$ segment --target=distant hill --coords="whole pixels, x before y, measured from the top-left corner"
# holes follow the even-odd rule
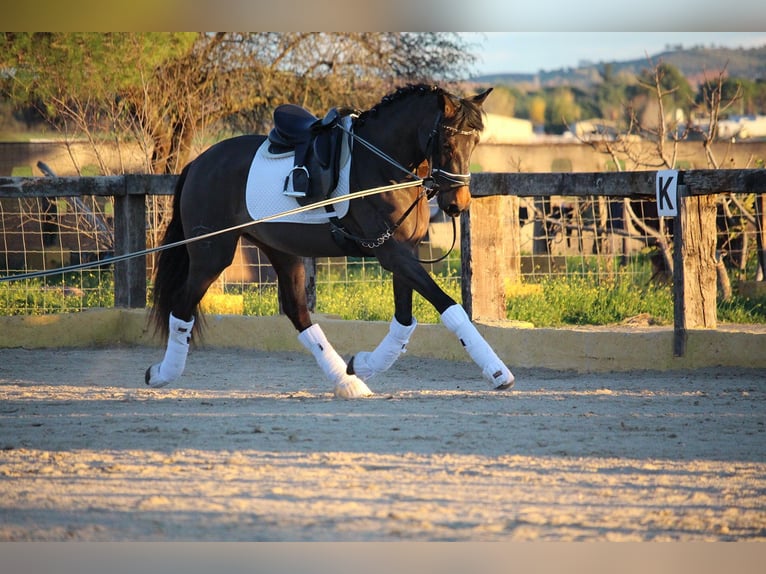
[[[680,70],[693,86],[704,80],[705,74],[712,79],[721,70],[725,69],[728,76],[752,79],[766,79],[766,46],[748,49],[740,48],[736,49],[698,46],[697,47],[667,51],[650,56],[654,65],[663,62],[671,64]],[[472,82],[511,85],[534,88],[562,85],[578,87],[588,87],[601,81],[601,74],[606,63],[612,66],[612,74],[623,74],[634,76],[651,67],[646,57],[628,61],[606,61],[585,64],[576,68],[564,68],[531,74],[510,73],[486,75],[471,78]]]

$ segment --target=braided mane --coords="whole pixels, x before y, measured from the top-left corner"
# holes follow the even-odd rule
[[[421,83],[419,84],[408,84],[383,97],[380,102],[376,104],[370,109],[365,111],[356,119],[360,126],[368,119],[375,116],[381,108],[414,95],[424,95],[432,93],[441,94],[449,94],[439,86]],[[483,113],[480,107],[469,100],[461,99],[461,105],[458,107],[456,115],[450,122],[456,126],[466,126],[480,131],[483,130]]]

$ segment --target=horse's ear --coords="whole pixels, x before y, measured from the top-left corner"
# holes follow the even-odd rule
[[[475,103],[476,105],[481,106],[489,94],[492,92],[493,88],[491,87],[484,92],[472,97],[471,101]]]
[[[442,105],[444,117],[448,119],[454,117],[460,105],[460,99],[445,92],[441,94],[442,101]]]

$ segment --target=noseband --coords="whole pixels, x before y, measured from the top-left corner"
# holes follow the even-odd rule
[[[477,129],[463,130],[441,123],[442,118],[442,114],[438,114],[434,126],[429,136],[426,152],[426,157],[430,157],[430,176],[426,179],[431,179],[431,189],[429,193],[429,198],[434,196],[440,190],[441,186],[436,181],[437,176],[440,180],[446,181],[446,189],[451,190],[470,185],[471,176],[470,173],[454,173],[443,169],[437,164],[438,151],[440,147],[440,143],[441,130],[449,131],[456,135],[474,136],[477,132]]]

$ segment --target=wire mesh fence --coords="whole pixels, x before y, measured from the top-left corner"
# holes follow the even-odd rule
[[[113,222],[114,206],[112,198],[84,196],[49,199],[42,197],[0,199],[0,271],[4,276],[59,269],[83,263],[96,262],[113,255]],[[108,307],[114,305],[112,266],[105,265],[38,278],[1,283],[0,311],[4,314],[34,314],[77,311],[92,307]]]
[[[520,242],[522,282],[508,285],[509,317],[526,319],[520,300],[557,282],[568,284],[568,289],[583,291],[593,286],[639,290],[669,282],[665,237],[672,231],[672,224],[657,217],[652,201],[588,196],[574,197],[520,198],[520,236],[507,239]],[[96,262],[113,255],[113,199],[108,197],[83,196],[54,198],[40,197],[0,198],[0,276],[61,268],[88,261]],[[323,258],[316,260],[316,311],[345,317],[386,320],[394,313],[390,276],[373,258]],[[8,315],[70,312],[95,307],[111,307],[114,303],[113,267],[107,264],[83,270],[51,275],[45,278],[0,282],[0,313]],[[740,281],[762,279],[757,259],[755,226],[747,215],[752,196],[733,197],[720,195],[717,256],[724,271],[718,291],[736,290]],[[263,254],[253,245],[242,240],[232,265],[224,272],[216,287],[218,294],[241,301],[234,309],[212,307],[213,312],[237,312],[258,315],[279,313],[275,273]],[[436,214],[418,254],[421,259],[432,260],[449,253],[444,260],[426,266],[438,283],[457,300],[461,293],[461,269],[459,232],[454,250],[451,222]],[[171,196],[150,194],[146,199],[147,213],[146,233],[148,246],[158,245],[170,212]],[[421,321],[439,320],[432,309],[416,295],[415,313]],[[147,256],[147,281],[149,295],[156,256]],[[570,303],[556,300],[547,303],[566,307]]]

